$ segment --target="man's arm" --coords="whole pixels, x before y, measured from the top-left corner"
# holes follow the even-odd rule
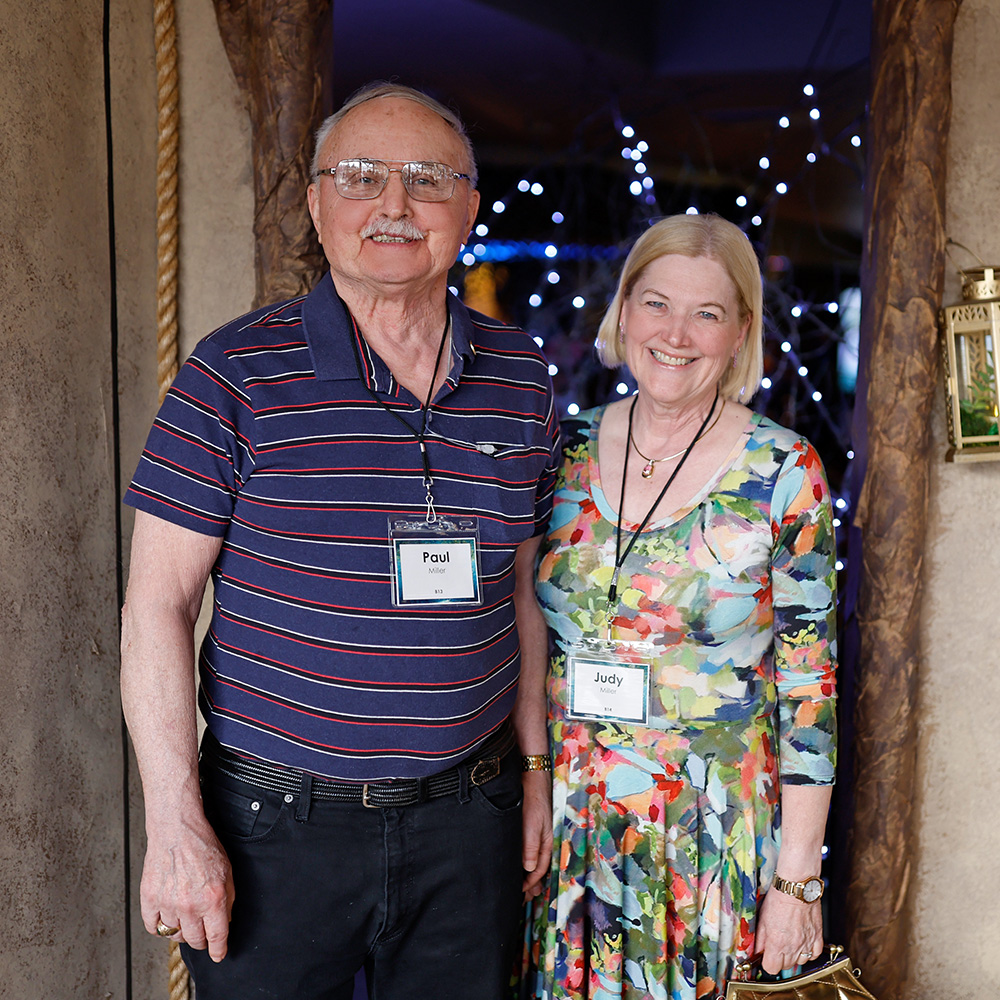
[[[138,761],[144,793],[147,847],[141,883],[141,912],[146,929],[154,934],[158,920],[181,929],[177,937],[197,949],[207,948],[213,960],[220,961],[226,953],[229,920],[234,894],[229,862],[204,814],[199,786],[193,632],[208,578],[221,546],[222,538],[203,535],[137,510],[132,545],[129,580],[122,622],[121,685],[123,709]]]
[[[528,755],[547,754],[549,750],[547,727],[546,682],[548,652],[547,628],[535,596],[534,577],[534,562],[541,538],[537,536],[521,543],[517,550],[515,564],[515,608],[521,655],[520,681],[512,718],[521,752]],[[551,793],[553,774],[549,771],[532,771],[524,773],[523,840],[522,864],[526,873],[523,888],[527,895],[536,896],[541,890],[541,882],[548,872],[553,842]]]

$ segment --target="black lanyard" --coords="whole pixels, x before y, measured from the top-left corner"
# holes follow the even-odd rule
[[[449,327],[450,318],[447,314],[426,399],[422,409],[421,427],[418,434],[401,415],[386,405],[371,387],[365,377],[357,344],[357,337],[352,337],[351,341],[358,375],[360,380],[373,400],[389,414],[399,421],[417,441],[421,450],[421,456],[424,473],[424,485],[427,491],[427,497],[429,520],[434,520],[431,516],[432,506],[431,488],[433,483],[425,442],[429,413],[436,375],[440,365]],[[355,331],[359,332],[357,324],[352,315],[352,321]]]
[[[660,503],[707,426],[720,396],[717,388],[712,406],[695,436],[684,452],[660,493],[649,509],[643,520],[633,535],[623,555],[621,552],[621,535],[627,476],[628,458],[632,436],[632,423],[637,397],[633,398],[629,412],[627,441],[623,468],[621,492],[616,531],[616,558],[614,572],[609,586],[608,597],[608,621],[610,625],[610,613],[617,599],[617,586],[621,570],[638,537],[649,521],[655,509]]]

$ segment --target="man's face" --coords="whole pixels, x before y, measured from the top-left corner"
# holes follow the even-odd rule
[[[453,195],[445,202],[424,202],[413,199],[405,189],[399,172],[392,172],[383,192],[372,200],[347,200],[338,193],[332,176],[322,174],[308,189],[309,210],[339,290],[350,284],[359,292],[379,299],[433,293],[445,286],[447,274],[474,222],[480,197],[467,180],[458,180]],[[461,173],[469,173],[463,143],[443,119],[422,105],[406,99],[384,98],[371,100],[352,110],[328,138],[320,158],[321,168],[331,168],[344,158],[361,157],[382,160],[397,168],[404,161],[437,161]]]

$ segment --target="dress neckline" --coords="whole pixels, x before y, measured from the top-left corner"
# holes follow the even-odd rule
[[[753,412],[746,426],[728,453],[702,489],[684,505],[649,522],[643,532],[659,530],[681,520],[705,501],[746,450],[746,445],[761,422],[761,414]],[[591,423],[587,448],[589,490],[591,498],[602,517],[611,522],[617,522],[618,513],[605,494],[600,473],[598,442],[600,426],[610,403],[595,409]],[[638,522],[622,519],[622,528],[633,533],[638,526]]]

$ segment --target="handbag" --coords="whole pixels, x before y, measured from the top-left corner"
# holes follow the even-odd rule
[[[727,988],[724,1000],[877,1000],[860,982],[860,969],[855,969],[841,946],[831,945],[826,949],[827,957],[823,964],[809,971],[783,979],[760,981],[758,977],[763,974],[760,966],[761,956],[755,956],[737,966]]]

